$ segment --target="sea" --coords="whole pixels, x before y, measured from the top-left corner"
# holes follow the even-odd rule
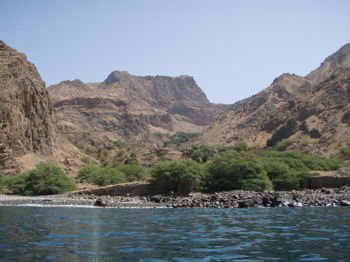
[[[144,208],[132,209],[72,207],[8,206],[0,206],[0,261],[138,261],[146,262],[177,261],[205,261],[209,262],[224,261],[350,261],[350,207],[296,208],[258,208],[236,209],[172,209],[166,208],[148,209]]]

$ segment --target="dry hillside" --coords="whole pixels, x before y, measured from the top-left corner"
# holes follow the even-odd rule
[[[333,156],[339,154],[342,148],[350,147],[350,130],[349,126],[350,112],[349,102],[350,98],[350,44],[347,44],[330,56],[315,70],[305,77],[288,74],[284,74],[274,80],[271,85],[257,94],[231,105],[229,109],[214,122],[194,143],[206,143],[214,146],[233,145],[238,142],[243,141],[254,147],[260,147],[273,146],[283,139],[289,139],[290,149],[297,149],[321,155]]]

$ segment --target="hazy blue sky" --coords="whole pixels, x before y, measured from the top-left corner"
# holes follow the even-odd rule
[[[324,0],[244,0],[240,1],[228,0],[126,0],[122,1],[94,0],[0,0],[0,39],[28,56],[29,60],[36,65],[44,81],[49,85],[65,80],[72,80],[78,78],[85,82],[102,81],[114,70],[126,71],[136,75],[192,75],[211,101],[216,102],[231,103],[249,96],[268,86],[278,75],[287,72],[305,75],[318,66],[328,56],[350,40],[350,1]]]

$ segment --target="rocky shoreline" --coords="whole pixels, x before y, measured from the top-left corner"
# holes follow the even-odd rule
[[[337,206],[350,206],[350,187],[344,187],[340,188],[325,188],[313,190],[293,191],[266,192],[238,191],[219,192],[210,194],[202,193],[191,193],[187,195],[164,195],[142,196],[133,196],[129,195],[123,196],[98,196],[90,194],[69,193],[58,195],[30,197],[20,196],[0,195],[0,205],[4,206],[33,206],[37,205],[44,206],[73,206],[123,208],[237,208],[260,207],[314,207]]]

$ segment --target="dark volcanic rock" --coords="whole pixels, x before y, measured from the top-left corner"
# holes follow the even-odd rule
[[[107,206],[107,202],[103,199],[100,198],[96,200],[94,204],[94,206],[102,207],[106,207]]]

